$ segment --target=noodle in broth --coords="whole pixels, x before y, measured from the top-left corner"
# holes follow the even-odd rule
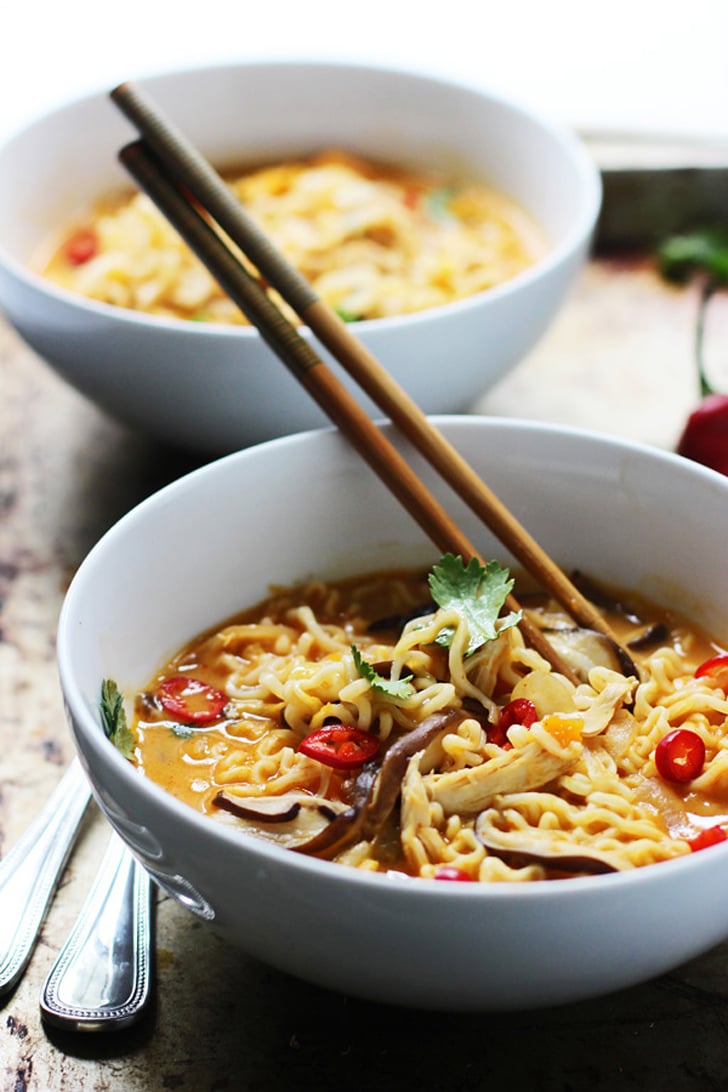
[[[330,151],[306,160],[286,162],[238,173],[227,179],[231,190],[274,243],[315,289],[319,296],[347,320],[373,319],[416,312],[463,299],[508,280],[533,264],[545,249],[540,230],[514,201],[481,183],[444,179],[367,161],[340,151]],[[224,324],[247,324],[247,319],[226,295],[145,194],[137,193],[101,203],[60,238],[48,242],[33,264],[55,283],[91,299],[153,315]],[[297,319],[275,292],[274,299],[292,321]]]
[[[698,839],[728,823],[727,675],[695,675],[696,667],[720,651],[701,631],[640,602],[639,618],[614,607],[604,613],[624,644],[641,634],[649,646],[634,653],[641,678],[624,678],[598,638],[575,639],[573,622],[541,595],[528,608],[584,680],[575,686],[526,645],[517,626],[498,623],[496,635],[471,651],[473,622],[454,606],[435,607],[425,574],[389,571],[349,581],[276,590],[265,602],[187,645],[135,699],[133,759],[144,774],[205,815],[299,852],[311,852],[360,869],[487,882],[540,880],[645,866],[689,853]],[[301,745],[336,725],[378,747],[377,756],[344,769],[301,751]],[[706,753],[703,764],[688,781],[665,780],[655,763],[657,745],[678,728],[697,736]],[[171,715],[159,696],[182,679],[222,692],[222,707],[207,724],[193,723],[193,713]]]

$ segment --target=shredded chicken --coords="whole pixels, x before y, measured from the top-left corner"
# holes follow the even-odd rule
[[[631,697],[636,683],[635,679],[625,677],[610,671],[601,675],[607,674],[606,684],[595,699],[590,697],[586,708],[581,711],[584,723],[582,731],[583,737],[591,737],[604,732],[612,721],[615,715]],[[598,686],[603,679],[593,679],[597,672],[592,672],[590,679]],[[579,694],[577,690],[576,702],[579,708]]]
[[[442,774],[431,774],[426,777],[425,782],[430,799],[440,804],[446,813],[474,814],[489,806],[494,797],[500,794],[538,789],[574,768],[582,754],[582,744],[574,739],[564,748],[548,750],[534,737],[526,745],[508,751],[482,765]]]

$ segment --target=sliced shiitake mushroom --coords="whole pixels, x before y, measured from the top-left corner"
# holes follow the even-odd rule
[[[666,641],[669,637],[669,632],[668,628],[664,622],[658,621],[647,626],[641,633],[630,639],[627,643],[627,647],[636,651],[642,651],[656,646]]]
[[[458,709],[432,715],[389,747],[380,765],[374,761],[367,763],[355,780],[353,805],[338,816],[322,831],[309,841],[296,847],[297,851],[330,859],[355,842],[371,840],[382,830],[397,803],[409,759],[418,752],[423,752],[423,762],[427,764],[427,751],[467,716]]]
[[[619,644],[608,636],[593,630],[574,626],[570,627],[560,626],[556,628],[545,626],[544,630],[551,644],[573,669],[580,678],[586,679],[591,668],[597,666],[606,667],[626,676],[639,677],[636,666],[631,658]]]
[[[328,820],[332,820],[341,812],[346,809],[347,805],[322,797],[314,796],[301,792],[291,792],[276,796],[247,796],[222,789],[215,796],[213,802],[216,806],[239,817],[266,823],[285,823],[295,820],[302,808],[316,810]]]
[[[528,832],[510,832],[500,837],[492,822],[493,808],[478,816],[475,825],[475,834],[488,852],[507,861],[539,864],[545,868],[566,873],[576,873],[599,874],[619,871],[620,867],[606,854],[583,847],[562,846],[558,841],[539,838],[539,844],[535,846],[533,836]]]
[[[294,791],[278,796],[263,797],[248,795],[231,790],[221,790],[212,801],[216,807],[235,816],[242,828],[257,836],[288,849],[295,849],[297,845],[307,842],[331,824],[339,813],[347,808],[347,804],[298,791]]]

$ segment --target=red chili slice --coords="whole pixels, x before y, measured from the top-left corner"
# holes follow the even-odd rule
[[[529,728],[538,718],[536,707],[528,698],[517,698],[506,704],[501,711],[498,724],[504,731],[514,724],[519,724]]]
[[[701,850],[728,840],[728,835],[722,826],[715,826],[701,831],[698,835],[693,838],[688,840],[690,847],[693,852]]]
[[[488,724],[486,728],[486,734],[487,742],[505,749],[512,747],[504,731],[501,727],[499,722],[494,724]]]
[[[705,744],[698,734],[688,729],[675,729],[662,738],[655,749],[654,757],[657,770],[665,780],[681,783],[691,781],[702,771],[705,761]]]
[[[442,865],[437,867],[433,875],[434,880],[465,882],[472,882],[472,877],[464,870],[456,866],[450,865]]]
[[[98,252],[98,240],[95,232],[89,228],[82,228],[73,233],[63,246],[63,253],[67,262],[72,265],[80,265],[90,260]]]
[[[705,661],[695,670],[694,678],[704,678],[708,677],[713,678],[721,685],[728,683],[728,654],[723,653],[714,656]]]
[[[380,740],[368,732],[337,723],[326,725],[310,733],[299,745],[299,752],[335,769],[348,770],[361,766],[375,755],[379,749]]]
[[[168,678],[159,686],[158,695],[160,702],[165,711],[185,724],[208,725],[219,718],[228,700],[227,695],[213,686],[186,675],[177,675]]]
[[[529,699],[519,698],[511,701],[502,708],[497,723],[488,726],[486,734],[489,742],[505,748],[510,748],[511,746],[506,734],[508,728],[515,724],[519,724],[529,728],[538,718],[536,707]]]

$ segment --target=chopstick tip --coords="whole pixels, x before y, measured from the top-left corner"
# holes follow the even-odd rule
[[[109,95],[110,99],[126,112],[125,107],[130,103],[139,98],[139,93],[136,86],[132,80],[124,80],[110,90]]]

